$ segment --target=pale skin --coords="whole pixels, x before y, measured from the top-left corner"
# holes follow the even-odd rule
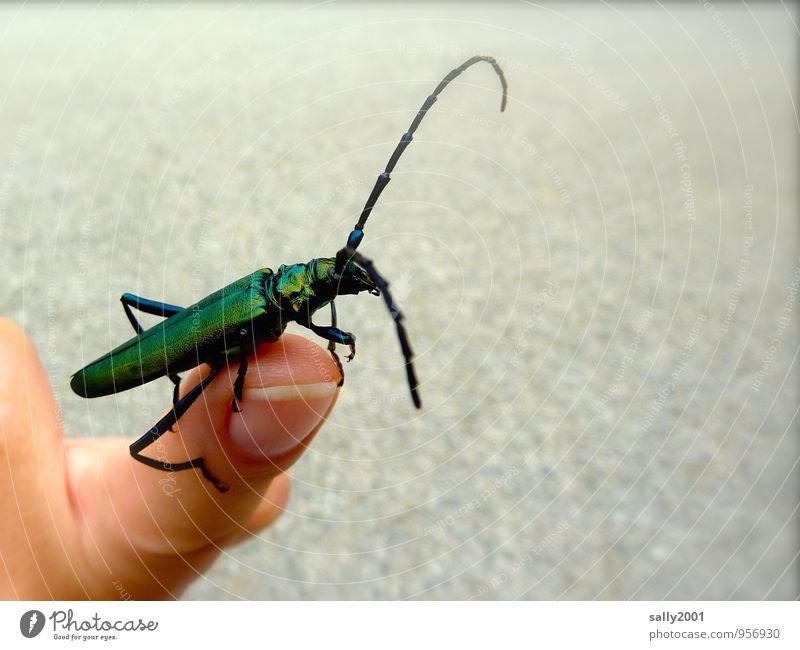
[[[11,321],[0,319],[0,595],[4,599],[146,599],[175,598],[211,565],[222,550],[268,527],[283,511],[289,498],[288,468],[302,455],[337,401],[339,371],[326,350],[299,335],[285,334],[278,343],[260,346],[250,361],[240,415],[231,413],[232,390],[238,363],[225,368],[181,420],[177,432],[166,434],[146,453],[175,462],[202,455],[217,476],[231,488],[222,495],[194,471],[164,473],[131,460],[127,446],[153,422],[138,422],[118,437],[64,438],[48,378],[29,338]],[[182,394],[196,384],[209,368],[201,367],[185,374]],[[169,384],[165,381],[165,398],[169,400]]]

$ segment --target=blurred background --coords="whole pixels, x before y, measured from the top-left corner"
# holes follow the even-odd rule
[[[131,336],[118,297],[125,292],[186,305],[254,269],[331,255],[342,245],[378,173],[423,100],[448,71],[476,52],[496,56],[509,80],[509,108],[500,114],[499,82],[488,65],[474,66],[443,93],[402,160],[372,217],[362,249],[393,283],[417,354],[424,411],[411,407],[393,328],[380,300],[342,298],[339,323],[359,337],[359,352],[331,420],[292,472],[293,493],[287,514],[265,533],[229,551],[183,596],[188,599],[785,599],[798,597],[798,239],[797,13],[782,5],[532,6],[525,3],[379,5],[331,2],[318,6],[119,3],[101,7],[1,6],[0,19],[0,312],[21,324],[37,343],[70,436],[140,435],[169,403],[172,385],[166,380],[101,400],[82,400],[69,391],[69,374]]]

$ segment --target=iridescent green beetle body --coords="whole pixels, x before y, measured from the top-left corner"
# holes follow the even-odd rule
[[[75,393],[86,398],[100,397],[130,389],[161,377],[186,371],[202,363],[223,363],[232,355],[240,356],[242,347],[252,347],[261,342],[274,342],[281,336],[289,323],[295,321],[305,324],[317,310],[330,304],[337,295],[356,294],[363,291],[378,293],[375,284],[363,270],[349,263],[340,279],[334,280],[331,272],[336,264],[334,258],[318,258],[304,264],[283,265],[275,272],[268,268],[260,269],[228,285],[144,331],[86,366],[72,377],[71,386]],[[348,340],[336,341],[350,345]]]
[[[262,327],[269,305],[264,288],[274,275],[270,269],[262,269],[211,294],[195,304],[144,331],[86,366],[72,377],[71,386],[74,392],[83,397],[99,397],[126,390],[164,376],[182,372],[225,353],[226,347],[237,336],[244,322],[266,334],[270,327]],[[271,331],[262,340],[277,340],[285,328],[285,323],[276,331]]]
[[[277,271],[262,268],[228,285],[186,308],[126,294],[121,299],[125,313],[137,335],[81,369],[71,379],[73,392],[83,397],[97,397],[123,391],[167,375],[175,385],[172,410],[130,446],[131,456],[152,468],[170,472],[197,469],[222,492],[228,488],[208,470],[203,457],[176,463],[146,457],[142,452],[175,424],[230,359],[238,360],[240,364],[233,392],[232,409],[238,412],[247,371],[248,357],[258,343],[276,341],[291,321],[301,325],[328,341],[328,349],[345,377],[336,349],[337,343],[350,346],[349,361],[355,355],[355,335],[337,328],[335,298],[340,295],[353,295],[366,291],[382,297],[394,322],[405,363],[406,374],[414,406],[421,407],[413,364],[413,354],[403,323],[403,315],[392,300],[388,283],[378,272],[372,262],[356,250],[362,241],[366,222],[382,192],[391,179],[391,173],[424,117],[447,85],[473,64],[484,61],[493,67],[502,84],[501,112],[506,106],[507,84],[502,71],[494,58],[475,55],[447,74],[425,101],[393,152],[384,170],[379,176],[345,245],[333,258],[317,258],[305,263],[280,266]],[[210,373],[179,400],[180,373],[204,363],[211,367]],[[132,309],[163,317],[163,321],[145,331],[133,314]],[[331,326],[322,326],[312,323],[313,313],[326,306],[331,308]]]

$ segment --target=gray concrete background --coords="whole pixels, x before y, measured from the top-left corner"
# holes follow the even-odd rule
[[[339,320],[358,334],[361,347],[332,420],[291,474],[295,485],[289,512],[271,529],[227,554],[185,594],[188,599],[519,598],[789,598],[798,596],[797,441],[797,146],[795,29],[784,10],[704,6],[535,9],[524,5],[367,6],[333,4],[317,8],[227,7],[0,8],[0,233],[3,284],[0,311],[24,325],[42,351],[70,436],[137,435],[149,426],[142,413],[165,407],[171,390],[166,381],[103,400],[83,401],[68,391],[69,374],[130,335],[117,298],[125,291],[184,305],[255,268],[332,254],[342,243],[378,171],[423,99],[442,75],[475,51],[500,59],[511,85],[508,111],[498,113],[499,86],[489,67],[475,67],[444,94],[409,148],[371,221],[363,249],[394,282],[415,344],[426,410],[416,414],[409,402],[391,325],[378,300],[342,299]]]

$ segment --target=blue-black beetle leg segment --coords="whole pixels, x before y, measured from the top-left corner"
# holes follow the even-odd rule
[[[356,337],[352,333],[344,331],[334,326],[323,326],[317,325],[312,322],[312,314],[307,310],[303,313],[298,315],[296,322],[300,325],[309,329],[317,335],[329,342],[328,349],[333,355],[334,360],[336,361],[343,378],[344,375],[342,367],[338,357],[334,350],[336,344],[348,345],[352,353],[347,357],[348,361],[353,359],[355,355],[355,345]],[[336,323],[335,310],[332,314],[332,322]]]
[[[499,77],[502,88],[501,111],[505,110],[507,99],[507,82],[503,72],[499,65],[493,57],[485,56],[474,56],[449,72],[442,80],[424,102],[417,113],[408,130],[402,137],[389,159],[384,171],[379,175],[357,222],[349,236],[345,248],[357,249],[363,238],[363,229],[370,214],[382,192],[391,179],[391,173],[406,148],[411,143],[414,134],[427,112],[437,100],[438,96],[446,87],[452,81],[468,68],[478,62],[485,61],[491,65]],[[344,267],[344,260],[337,255],[335,268],[338,275]]]
[[[143,328],[133,314],[130,308],[132,307],[144,313],[167,318],[184,311],[183,307],[160,302],[140,297],[129,293],[124,293],[120,298],[123,308],[128,319],[135,331],[140,334],[144,331]]]
[[[243,391],[245,379],[248,369],[248,356],[252,347],[248,329],[243,329],[239,332],[240,338],[240,346],[239,357],[240,363],[233,389],[233,395],[231,407],[232,412],[237,413],[241,412],[241,408],[240,404],[243,398]]]
[[[350,248],[345,248],[338,252],[343,253],[345,258],[353,261],[366,271],[380,292],[396,326],[397,334],[405,361],[406,373],[413,403],[417,409],[421,408],[421,402],[418,392],[418,383],[413,364],[413,352],[403,323],[404,317],[402,313],[395,304],[389,291],[389,282],[379,274],[372,261]]]
[[[134,315],[131,309],[131,307],[145,313],[166,318],[168,318],[185,310],[184,308],[174,305],[140,297],[130,293],[125,293],[120,298],[125,314],[136,333],[140,335],[143,333],[144,329]],[[168,374],[169,379],[174,385],[172,402],[174,406],[179,400],[179,392],[181,380],[180,376],[176,374]]]
[[[336,351],[336,342],[330,339],[327,348],[337,366],[340,373],[340,379],[338,383],[339,388],[344,385],[344,370],[340,359]],[[335,302],[333,299],[330,303],[331,313],[331,328],[337,328],[337,314]]]
[[[211,373],[175,404],[173,408],[163,417],[146,433],[129,447],[131,456],[138,461],[148,466],[162,471],[173,472],[195,469],[200,469],[203,476],[221,492],[226,492],[229,488],[213,475],[206,466],[204,458],[198,458],[178,463],[172,463],[143,456],[141,452],[155,442],[175,424],[184,414],[217,375],[222,366],[217,366],[212,369]]]

